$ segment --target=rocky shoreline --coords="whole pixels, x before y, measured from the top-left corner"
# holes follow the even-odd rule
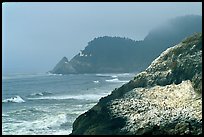
[[[203,133],[201,128],[198,128],[191,124],[194,119],[196,124],[202,128],[202,100],[200,96],[194,90],[190,81],[187,80],[178,85],[174,84],[163,86],[157,86],[150,88],[136,88],[132,90],[125,94],[123,98],[113,100],[108,107],[111,111],[113,117],[123,117],[126,121],[125,126],[121,130],[124,132],[129,132],[129,134],[138,134],[138,135],[146,133],[150,131],[154,130],[152,134],[158,134],[162,129],[164,134],[188,134],[192,131],[188,128],[193,128],[197,129],[195,132],[199,134]],[[166,122],[175,126],[174,130],[166,126]],[[143,128],[147,126],[149,128]],[[191,104],[191,106],[187,105]]]
[[[198,135],[202,134],[202,33],[197,33],[192,36],[188,37],[178,44],[164,51],[159,57],[154,60],[148,68],[134,77],[135,78],[119,88],[117,88],[109,95],[103,98],[91,109],[78,117],[73,124],[73,128],[72,135],[103,135],[101,134],[111,135],[118,134],[123,135],[127,134],[132,135],[143,135],[147,134],[152,135],[156,134],[159,135],[182,135],[186,134],[191,135]]]

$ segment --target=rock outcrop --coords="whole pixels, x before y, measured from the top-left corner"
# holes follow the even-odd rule
[[[51,73],[63,74],[76,73],[118,73],[135,72],[139,72],[143,70],[148,67],[153,60],[163,51],[167,48],[178,43],[187,36],[191,35],[195,32],[202,32],[202,16],[196,16],[190,15],[192,16],[185,16],[176,18],[168,21],[164,24],[159,27],[154,29],[147,35],[143,41],[135,41],[127,38],[113,37],[105,36],[96,38],[88,43],[84,50],[81,50],[80,53],[73,57],[68,64],[64,65],[58,65],[57,69],[54,68]]]
[[[75,135],[80,134],[128,134],[143,135],[148,134],[155,135],[153,134],[162,135],[182,135],[186,134],[191,135],[197,135],[202,134],[202,59],[202,33],[197,33],[192,36],[187,38],[178,44],[165,50],[159,57],[154,60],[148,68],[134,77],[135,78],[119,88],[114,90],[111,94],[103,98],[91,109],[78,117],[73,124],[73,130],[71,134]]]
[[[57,62],[57,64],[51,72],[50,70],[50,73],[61,74],[71,74],[69,73],[73,74],[71,73],[76,73],[76,71],[73,67],[71,63],[70,63],[66,57],[63,57],[59,62],[58,64]]]

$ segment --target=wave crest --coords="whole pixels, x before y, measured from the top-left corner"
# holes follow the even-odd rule
[[[103,93],[99,94],[89,94],[73,95],[67,95],[53,96],[49,96],[34,98],[27,98],[30,100],[65,100],[69,99],[84,100],[91,100],[96,101],[100,99],[102,97],[107,95],[109,93]]]
[[[121,80],[117,79],[119,78],[116,78],[112,79],[105,80],[106,82],[117,83],[121,83],[119,82],[124,83],[128,82],[129,81]]]
[[[33,93],[27,96],[31,97],[35,96],[33,97],[38,96],[42,96],[51,95],[53,93],[49,92],[45,91],[46,92]]]
[[[110,73],[106,73],[104,74],[96,74],[96,76],[101,77],[110,77],[114,78],[121,77],[130,77],[135,75],[135,73],[112,73],[108,74]]]
[[[96,81],[92,81],[95,83],[99,83],[99,81],[97,79]]]
[[[19,96],[17,94],[17,96],[7,99],[2,100],[2,103],[22,103],[26,101],[24,100]]]
[[[64,74],[57,74],[48,72],[48,74],[47,72],[48,76],[62,76]]]

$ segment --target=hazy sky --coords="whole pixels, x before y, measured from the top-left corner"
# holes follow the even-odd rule
[[[119,3],[113,2],[97,2],[93,3],[89,2],[83,2],[49,3],[33,3],[29,2],[29,3],[24,2],[12,3],[2,3],[2,30],[3,45],[2,50],[3,54],[2,61],[3,73],[20,72],[18,73],[42,72],[46,72],[52,69],[63,56],[66,56],[69,60],[87,45],[87,43],[96,37],[103,36],[116,36],[127,37],[136,40],[144,39],[148,32],[156,26],[165,21],[174,17],[192,14],[198,15],[202,15],[202,2],[180,2],[172,3],[166,2],[162,3],[156,2],[126,2],[128,3],[120,2]]]

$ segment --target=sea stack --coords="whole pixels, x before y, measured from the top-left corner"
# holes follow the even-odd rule
[[[54,68],[54,69],[50,71],[50,73],[57,74],[69,74],[76,73],[76,71],[75,70],[66,57],[63,57],[57,64]]]

